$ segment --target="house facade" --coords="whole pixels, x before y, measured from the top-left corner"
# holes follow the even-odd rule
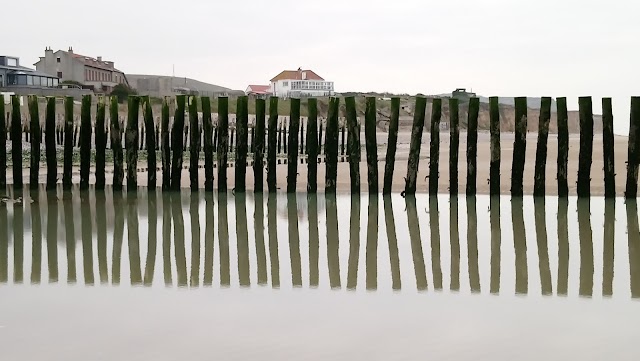
[[[304,70],[300,68],[297,70],[287,70],[283,71],[270,80],[270,90],[271,94],[280,97],[315,97],[330,96],[334,94],[334,82],[327,81],[311,70]]]
[[[54,76],[25,67],[20,65],[20,61],[18,57],[8,56],[0,56],[0,88],[7,90],[20,88],[42,89],[43,88],[56,88],[59,84],[59,78]]]
[[[115,68],[114,62],[103,60],[100,56],[94,58],[74,53],[73,49],[69,48],[67,51],[59,50],[54,52],[51,48],[47,48],[44,55],[35,65],[37,71],[58,77],[61,81],[72,81],[77,82],[88,88],[98,92],[110,92],[116,85],[120,84],[129,85],[126,75],[121,71]]]

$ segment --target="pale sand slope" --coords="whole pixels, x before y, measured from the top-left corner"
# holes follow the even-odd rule
[[[488,134],[481,133],[478,140],[477,177],[477,194],[489,194],[489,183],[490,144]],[[591,171],[591,195],[604,195],[603,152],[602,135],[595,135],[593,147],[593,161]],[[501,137],[501,194],[510,194],[513,149],[513,134],[503,133]],[[617,195],[622,196],[625,188],[627,152],[627,137],[615,136],[615,166]],[[407,172],[408,136],[400,134],[392,190],[399,193],[404,189]],[[549,135],[546,171],[546,195],[557,195],[557,139],[555,135]],[[537,134],[528,134],[527,143],[526,160],[523,185],[525,194],[532,194],[534,182],[534,168],[536,153]],[[439,164],[439,193],[449,193],[449,134],[442,134]],[[571,135],[569,148],[568,177],[570,195],[575,195],[578,167],[579,139],[578,135]],[[423,136],[418,176],[417,192],[426,192],[428,187],[429,147],[429,133]],[[459,167],[459,192],[464,194],[466,186],[466,134],[462,133],[460,138]],[[349,166],[347,162],[338,164],[337,191],[347,193],[350,189]],[[307,183],[307,164],[302,164],[298,161],[297,191],[306,191]],[[366,152],[363,148],[360,166],[361,192],[368,192],[367,178]],[[277,165],[277,185],[280,190],[286,190],[288,164]],[[379,191],[382,191],[384,168],[385,146],[378,149],[379,165]],[[324,191],[326,169],[324,161],[318,165],[318,191]],[[247,191],[254,190],[254,175],[252,167],[246,167]],[[227,168],[228,190],[234,189],[235,179],[235,168]],[[148,174],[144,171],[138,173],[138,186],[146,186]],[[189,187],[189,171],[184,169],[181,181],[182,187]],[[204,169],[199,169],[199,187],[204,189]],[[46,181],[46,171],[43,167],[39,177],[42,184]],[[74,185],[79,182],[78,168],[74,166]],[[162,183],[162,173],[157,171],[157,184],[159,188]],[[215,168],[214,177],[214,185],[217,189],[218,172]],[[7,170],[9,184],[13,182],[11,171]],[[107,183],[111,183],[112,174],[107,172]],[[264,172],[264,188],[266,191],[266,166]],[[28,170],[24,170],[25,183],[28,179]],[[94,174],[92,169],[91,182],[94,183]],[[139,167],[147,167],[141,161]],[[183,166],[188,167],[188,162],[184,162]]]

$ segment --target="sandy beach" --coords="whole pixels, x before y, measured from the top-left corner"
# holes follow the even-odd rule
[[[477,194],[488,194],[489,188],[490,139],[488,132],[480,132],[478,136],[477,177]],[[410,133],[402,130],[399,134],[392,191],[398,192],[404,191],[410,138]],[[603,151],[602,134],[595,134],[593,146],[593,161],[591,171],[591,195],[604,195]],[[501,194],[510,194],[511,173],[514,133],[501,133]],[[618,195],[622,195],[625,187],[628,137],[615,136],[615,157],[616,191]],[[549,134],[546,172],[546,195],[557,195],[557,134]],[[449,193],[449,167],[450,141],[448,132],[440,134],[439,181],[439,193]],[[530,132],[527,137],[526,160],[523,185],[525,194],[532,194],[534,182],[534,169],[537,141],[537,133]],[[569,142],[568,179],[570,196],[576,194],[579,146],[579,135],[571,133]],[[424,133],[422,143],[417,188],[417,192],[427,192],[428,182],[427,178],[429,162],[429,133]],[[466,186],[466,162],[467,134],[461,131],[459,154],[459,192],[464,194]],[[339,156],[339,160],[345,160],[338,164],[337,191],[348,192],[350,188],[349,166],[345,157]],[[380,132],[377,136],[378,144],[379,187],[382,191],[385,162],[387,133]],[[298,167],[297,191],[306,192],[308,174],[306,160],[298,160]],[[277,185],[280,190],[285,190],[288,164],[284,164],[284,158],[279,158],[281,163],[277,167]],[[368,192],[367,179],[366,152],[363,145],[360,167],[361,187],[363,193]],[[141,161],[138,165],[138,186],[146,186],[148,175],[146,162]],[[318,168],[318,191],[324,191],[326,169],[323,155]],[[253,166],[248,166],[246,174],[248,192],[254,190],[254,179]],[[184,188],[189,188],[188,161],[185,161],[181,183]],[[235,187],[235,170],[232,166],[227,173],[229,191]],[[200,161],[199,180],[200,187],[204,189],[204,163]],[[46,183],[46,167],[41,162],[40,183]],[[107,165],[107,184],[112,182],[112,165]],[[79,183],[79,167],[74,166],[74,184]],[[162,185],[162,173],[157,171],[157,186]],[[7,169],[7,183],[13,183],[11,170]],[[24,169],[24,182],[28,182],[29,170]],[[217,188],[218,177],[216,168],[214,175],[214,183]],[[61,180],[62,164],[58,164],[59,168],[59,181]],[[265,165],[264,189],[267,190]],[[90,182],[95,182],[93,169]]]

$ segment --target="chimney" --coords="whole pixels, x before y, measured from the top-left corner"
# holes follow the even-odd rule
[[[73,48],[70,46],[68,50],[69,53],[73,54]]]
[[[101,62],[102,60],[102,56],[98,56],[97,59],[98,62]]]

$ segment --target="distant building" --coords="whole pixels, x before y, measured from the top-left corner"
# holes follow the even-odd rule
[[[34,64],[38,71],[57,77],[62,81],[72,81],[77,82],[88,88],[92,89],[97,92],[110,92],[115,85],[122,84],[129,85],[126,75],[121,71],[114,67],[114,62],[110,61],[104,61],[101,56],[94,58],[74,53],[71,47],[67,51],[59,50],[54,52],[51,48],[45,48],[45,57],[40,57],[40,60]]]
[[[54,88],[59,85],[59,78],[45,73],[21,66],[18,57],[6,56],[0,56],[0,88],[7,91],[11,91],[18,88],[25,89],[31,89]]]
[[[476,97],[476,93],[471,92],[467,92],[465,88],[456,88],[452,93],[452,98],[460,99],[461,100],[465,101],[471,98]]]
[[[300,68],[294,71],[288,70],[283,71],[270,80],[270,93],[279,97],[296,97],[319,96],[330,96],[334,94],[334,83],[330,81],[326,81],[312,70],[303,70]]]
[[[251,95],[260,96],[271,95],[271,86],[269,85],[249,85],[245,91],[246,96],[247,95]]]

